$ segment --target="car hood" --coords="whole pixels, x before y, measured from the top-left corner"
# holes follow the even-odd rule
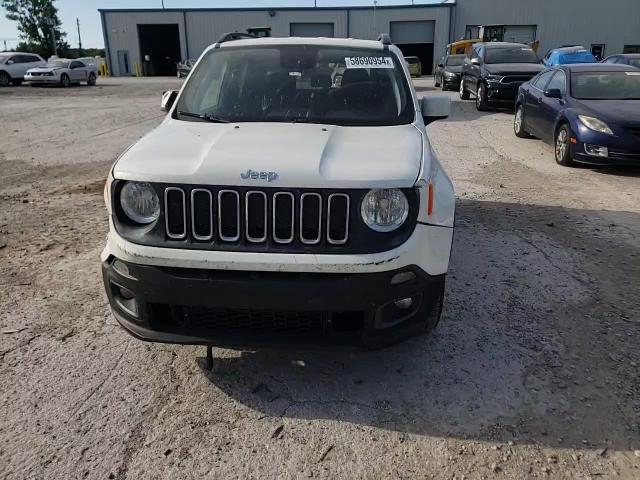
[[[489,64],[485,65],[486,70],[491,74],[513,74],[517,73],[522,74],[536,74],[540,72],[545,69],[545,65],[534,63],[516,63],[512,64],[506,63],[504,64]]]
[[[444,70],[447,72],[455,73],[458,74],[462,72],[462,65],[458,66],[446,66]]]
[[[168,119],[128,150],[115,165],[114,176],[118,179],[173,183],[286,187],[335,188],[413,187],[420,170],[423,145],[422,135],[414,125],[382,127],[348,127],[312,124],[276,123],[257,123],[221,124],[182,121]],[[267,173],[264,178],[242,178],[249,171]]]
[[[640,125],[640,100],[578,100],[585,114],[599,118],[606,121],[610,121],[622,125]]]

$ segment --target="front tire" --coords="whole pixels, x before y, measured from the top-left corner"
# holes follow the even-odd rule
[[[0,72],[0,87],[5,87],[9,86],[11,80],[9,76],[6,72]]]
[[[87,81],[87,85],[90,86],[95,86],[96,84],[96,76],[94,73],[90,73],[90,74]]]
[[[489,108],[488,102],[486,96],[486,88],[482,82],[478,86],[476,96],[476,107],[478,111],[487,111]]]
[[[460,99],[464,100],[468,100],[470,98],[470,94],[469,93],[464,86],[464,77],[462,77],[461,80],[460,84],[459,93]]]
[[[62,74],[60,81],[61,86],[65,88],[69,88],[71,86],[71,82],[69,76],[66,74]]]
[[[563,124],[556,133],[555,138],[555,159],[558,164],[563,166],[572,167],[576,165],[571,156],[570,149],[570,140],[573,136],[573,133],[569,125]]]
[[[525,113],[524,109],[522,105],[517,105],[516,112],[514,118],[514,132],[517,137],[522,138],[529,138],[529,133],[525,129]]]

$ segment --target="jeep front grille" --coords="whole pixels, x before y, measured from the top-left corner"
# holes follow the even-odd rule
[[[251,244],[263,244],[271,242],[282,245],[298,242],[310,246],[317,245],[324,241],[331,245],[344,245],[349,241],[351,200],[348,194],[339,192],[324,195],[317,192],[294,193],[289,191],[220,189],[216,192],[205,188],[185,189],[171,186],[164,189],[165,232],[168,240],[189,240],[197,242],[214,242],[224,244],[247,242]]]

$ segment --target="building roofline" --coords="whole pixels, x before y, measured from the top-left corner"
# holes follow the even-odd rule
[[[294,11],[337,11],[360,10],[373,10],[373,6],[325,6],[321,7],[275,7],[271,8],[265,7],[239,7],[235,8],[231,7],[209,8],[152,8],[146,9],[142,8],[132,9],[97,9],[101,13],[156,13],[167,12],[171,13],[192,12],[231,12],[236,11],[245,12]],[[456,1],[446,3],[442,3],[411,5],[389,5],[377,6],[376,10],[403,9],[438,8],[451,8],[456,6]]]

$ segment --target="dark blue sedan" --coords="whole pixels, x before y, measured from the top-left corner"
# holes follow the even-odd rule
[[[514,130],[517,137],[527,137],[532,135],[555,145],[555,160],[561,165],[572,166],[578,163],[594,165],[640,165],[640,70],[626,65],[606,64],[581,64],[577,65],[564,65],[546,70],[520,86],[516,102]]]

